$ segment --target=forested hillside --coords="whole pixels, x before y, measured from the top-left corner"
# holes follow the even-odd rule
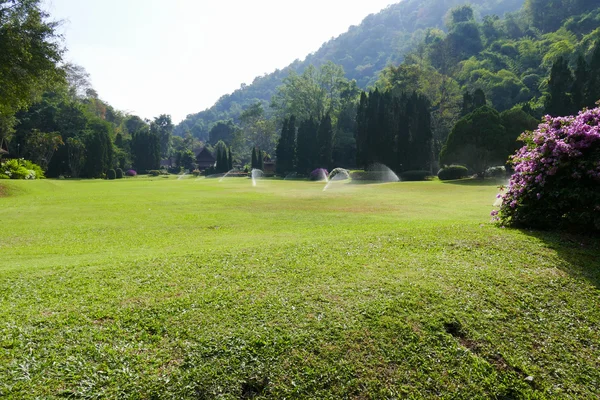
[[[388,7],[379,13],[367,16],[360,25],[351,27],[347,32],[327,42],[316,52],[307,56],[303,61],[297,60],[287,67],[256,79],[249,85],[243,85],[233,93],[222,96],[212,108],[190,115],[174,129],[176,135],[183,136],[189,131],[194,136],[203,140],[208,139],[209,132],[213,124],[220,120],[234,119],[237,123],[240,114],[251,105],[259,102],[263,103],[265,110],[269,113],[269,103],[286,76],[293,71],[300,74],[310,65],[318,67],[328,62],[332,62],[343,67],[347,78],[356,80],[359,87],[365,89],[377,80],[379,72],[388,64],[396,65],[403,61],[405,54],[416,47],[425,36],[428,28],[437,28],[444,29],[444,20],[449,10],[457,5],[464,4],[465,0],[406,0]],[[519,9],[523,4],[523,0],[470,0],[478,18],[492,14],[501,16]]]

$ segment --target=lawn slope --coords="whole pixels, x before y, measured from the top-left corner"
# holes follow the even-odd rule
[[[122,398],[424,398],[595,398],[600,394],[599,240],[578,236],[500,229],[488,223],[496,189],[493,185],[447,184],[436,182],[375,185],[335,185],[324,193],[322,183],[260,180],[255,188],[246,180],[156,179],[112,181],[65,181],[9,182],[10,196],[0,199],[0,397],[15,398],[99,397]]]

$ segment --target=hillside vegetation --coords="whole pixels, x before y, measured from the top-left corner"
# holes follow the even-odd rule
[[[406,53],[414,49],[429,28],[444,28],[444,18],[449,10],[457,5],[464,4],[464,0],[406,0],[390,6],[378,13],[369,15],[357,26],[353,26],[345,33],[323,44],[321,48],[303,60],[296,60],[287,67],[257,78],[249,85],[244,84],[237,90],[220,98],[213,107],[198,113],[190,115],[176,127],[175,134],[182,136],[188,131],[198,138],[207,139],[211,125],[220,120],[233,119],[237,121],[242,111],[257,102],[262,102],[266,109],[277,88],[292,71],[300,74],[311,64],[318,67],[328,62],[332,62],[343,67],[348,78],[356,80],[359,87],[365,89],[377,80],[379,72],[388,64],[396,65],[402,62]],[[501,16],[519,9],[523,4],[523,0],[474,0],[469,2],[475,9],[479,17],[493,14]]]

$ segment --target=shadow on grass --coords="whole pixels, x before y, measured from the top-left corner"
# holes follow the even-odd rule
[[[583,278],[587,280],[600,290],[600,236],[596,236],[560,231],[536,231],[520,230],[525,234],[540,240],[545,243],[547,247],[557,252],[558,256],[566,263],[560,268],[575,278]]]
[[[446,181],[441,181],[441,183],[445,184],[467,186],[499,186],[504,185],[505,187],[508,183],[508,178],[489,178],[484,180],[480,179],[469,178],[465,179]]]

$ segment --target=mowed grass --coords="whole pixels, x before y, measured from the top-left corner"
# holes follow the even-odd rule
[[[597,398],[600,394],[600,240],[584,236],[500,229],[488,222],[497,189],[494,184],[437,182],[352,185],[337,183],[324,192],[321,183],[262,180],[254,188],[248,179],[214,180],[140,178],[115,181],[69,181],[5,182],[0,207],[0,398],[318,398]]]

